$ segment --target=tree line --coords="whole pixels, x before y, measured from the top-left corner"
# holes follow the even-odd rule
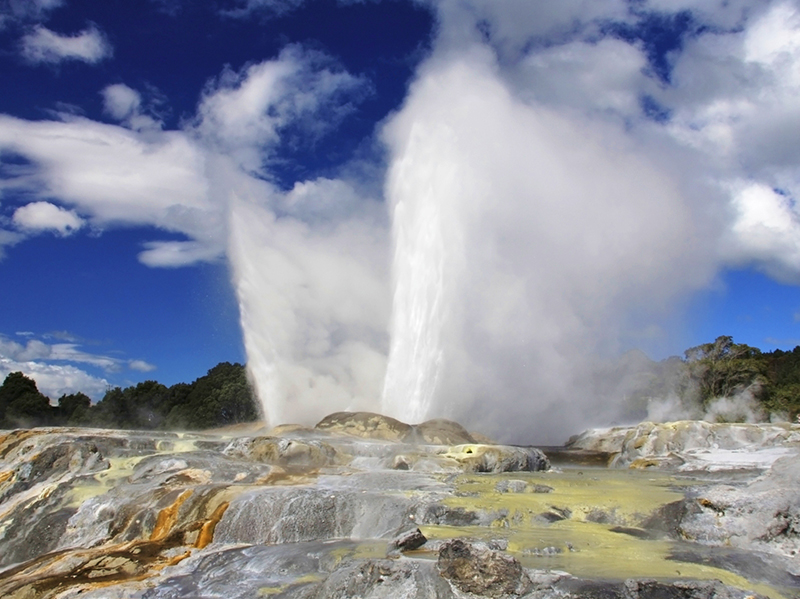
[[[127,429],[178,429],[199,430],[258,419],[257,402],[242,365],[225,362],[217,365],[191,384],[180,383],[167,387],[155,381],[146,381],[124,389],[117,387],[108,390],[102,400],[95,404],[83,393],[61,395],[55,406],[38,390],[35,382],[20,372],[10,373],[0,387],[0,428],[44,426],[84,426]],[[715,341],[688,348],[682,357],[675,356],[659,362],[651,362],[640,375],[640,382],[628,397],[631,414],[645,417],[650,401],[676,398],[686,414],[699,418],[709,413],[719,398],[745,398],[763,420],[775,416],[795,422],[800,414],[800,345],[789,351],[778,350],[763,352],[757,348],[734,342],[731,336],[720,336]],[[742,418],[733,411],[714,415],[717,420]]]
[[[35,381],[20,372],[11,372],[0,387],[0,428],[28,428],[36,426],[80,426],[125,429],[178,429],[199,430],[259,419],[256,398],[247,379],[245,368],[241,364],[224,362],[213,368],[204,376],[189,384],[181,383],[168,387],[151,379],[126,388],[115,387],[108,390],[100,401],[93,404],[88,396],[82,393],[63,394],[53,406],[49,399],[38,390]]]

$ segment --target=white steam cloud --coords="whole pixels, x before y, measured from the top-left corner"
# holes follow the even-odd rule
[[[800,145],[796,130],[800,117],[800,10],[796,1],[625,0],[427,0],[438,21],[432,52],[420,65],[401,108],[375,131],[386,152],[386,165],[297,182],[289,190],[279,188],[274,170],[287,146],[329,133],[372,92],[369,83],[322,54],[291,45],[274,59],[223,72],[200,91],[197,112],[180,130],[166,131],[140,92],[119,83],[102,90],[106,114],[119,126],[73,117],[33,122],[0,115],[0,150],[18,154],[32,163],[0,181],[0,189],[23,190],[36,200],[15,212],[16,231],[0,231],[0,245],[37,230],[73,231],[82,226],[154,225],[186,238],[151,241],[139,257],[145,264],[168,268],[227,257],[240,307],[248,365],[270,422],[309,421],[341,408],[382,410],[409,422],[443,415],[507,439],[558,443],[584,425],[618,417],[620,385],[597,383],[610,362],[635,339],[659,337],[680,302],[711,283],[720,268],[753,265],[784,281],[800,281]],[[639,35],[650,18],[673,24],[679,17],[688,23],[673,51],[654,66],[653,51]],[[237,17],[259,9],[285,13],[302,1],[242,0],[228,14]],[[662,413],[682,409],[662,402]],[[714,408],[728,414],[734,404]]]
[[[590,357],[616,349],[630,312],[652,305],[654,316],[678,294],[704,285],[711,273],[703,242],[696,228],[700,219],[678,185],[620,128],[517,98],[498,75],[490,54],[478,48],[464,58],[431,63],[412,88],[408,102],[386,129],[386,140],[393,154],[386,192],[392,207],[395,238],[395,286],[392,344],[384,395],[387,412],[397,417],[413,420],[443,414],[477,426],[488,410],[496,422],[511,405],[504,428],[535,419],[543,429],[561,430],[588,409],[578,398],[592,391],[576,385],[575,373],[588,370]]]

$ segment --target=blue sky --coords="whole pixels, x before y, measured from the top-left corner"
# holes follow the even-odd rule
[[[360,407],[417,415],[457,415],[455,396],[470,406],[490,388],[509,398],[528,392],[558,399],[576,390],[559,382],[593,361],[639,347],[658,360],[723,334],[766,350],[800,345],[800,230],[796,200],[799,189],[800,10],[793,0],[567,0],[557,3],[533,0],[230,0],[204,3],[175,0],[2,0],[0,8],[0,371],[25,370],[52,396],[80,389],[98,398],[106,387],[153,379],[169,384],[193,380],[220,361],[247,361],[271,419]]]
[[[101,122],[114,122],[105,109],[101,90],[119,82],[144,91],[149,109],[166,129],[180,129],[182,122],[193,117],[204,86],[226,68],[236,69],[277,55],[286,46],[297,42],[326,54],[355,73],[362,73],[369,79],[357,112],[341,123],[337,133],[284,148],[285,161],[269,173],[281,187],[328,171],[353,158],[372,134],[376,123],[399,105],[415,64],[424,56],[433,23],[429,10],[397,2],[340,7],[335,1],[321,1],[285,12],[267,7],[239,16],[226,16],[224,3],[147,2],[117,3],[72,0],[68,2],[3,2],[0,58],[0,113],[34,121],[52,119],[58,110]],[[224,256],[182,268],[152,269],[136,259],[146,241],[185,237],[177,232],[125,223],[106,224],[66,234],[47,229],[5,246],[0,271],[6,291],[0,297],[0,335],[8,342],[25,345],[32,338],[48,344],[72,343],[91,356],[113,360],[113,365],[103,368],[84,361],[60,360],[48,362],[56,367],[72,365],[111,385],[128,385],[151,377],[167,384],[192,381],[220,361],[246,361],[236,300]],[[97,34],[106,49],[99,58],[54,55],[46,60],[26,60],[22,41],[39,27],[72,38],[86,31]],[[15,209],[32,199],[31,194],[5,188],[0,197],[0,210],[6,226]],[[3,165],[27,164],[26,157],[4,149]],[[26,367],[27,360],[15,360],[0,372]],[[87,388],[97,398],[104,385],[94,383]]]

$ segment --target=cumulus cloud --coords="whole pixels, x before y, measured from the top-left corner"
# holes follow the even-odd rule
[[[95,400],[100,400],[111,384],[104,378],[93,375],[83,369],[88,366],[106,373],[116,373],[128,369],[140,372],[149,372],[156,369],[155,365],[139,359],[129,360],[84,351],[79,343],[73,342],[52,343],[48,342],[54,337],[63,337],[62,333],[46,335],[41,338],[32,333],[17,333],[17,336],[27,338],[23,344],[0,334],[0,381],[11,372],[19,371],[35,380],[40,391],[54,400],[64,394],[83,392]]]
[[[40,201],[27,204],[15,210],[13,217],[14,224],[23,229],[35,231],[40,230],[53,230],[64,236],[71,234],[81,228],[84,222],[74,210],[68,210],[45,201]]]
[[[31,339],[24,345],[0,336],[0,356],[9,359],[17,361],[28,361],[47,358],[51,355],[51,349],[49,345],[37,339]]]
[[[659,86],[644,75],[647,60],[641,49],[619,39],[605,38],[598,41],[579,40],[561,45],[556,45],[528,55],[517,63],[510,71],[509,81],[523,98],[527,97],[548,105],[594,112],[599,116],[630,118],[639,113],[641,94],[650,93]]]
[[[128,367],[132,370],[143,372],[151,372],[157,369],[158,367],[143,360],[132,360],[128,362]]]
[[[141,102],[141,97],[139,93],[131,88],[123,84],[114,84],[106,87],[102,92],[104,100],[105,111],[114,118],[121,121],[128,118],[140,110]]]
[[[800,262],[800,216],[795,209],[791,198],[761,183],[750,182],[737,184],[733,191],[733,204],[736,211],[736,217],[729,240],[731,258],[738,256],[742,262],[754,262],[774,278],[787,282],[796,283],[800,282],[800,274],[797,267]]]
[[[102,90],[105,112],[114,119],[137,131],[161,129],[163,125],[161,121],[146,113],[143,108],[141,94],[137,91],[124,84],[112,84]]]
[[[41,25],[37,25],[32,32],[24,36],[20,42],[22,56],[31,63],[38,64],[43,63],[54,64],[69,60],[76,60],[92,64],[97,63],[111,56],[113,52],[112,47],[100,30],[94,26],[88,28],[74,35],[61,35]]]
[[[43,197],[57,198],[61,202],[75,206],[94,228],[100,230],[117,225],[149,225],[184,234],[203,246],[203,251],[194,253],[210,259],[224,251],[224,205],[209,196],[209,186],[206,176],[206,152],[187,134],[177,131],[151,131],[141,132],[77,117],[67,117],[60,121],[27,121],[0,114],[0,149],[22,155],[33,164],[23,176],[4,181],[4,185]]]
[[[12,372],[21,372],[35,381],[40,392],[50,398],[52,403],[63,395],[81,392],[87,395],[95,401],[100,400],[110,385],[107,380],[93,376],[82,370],[72,365],[61,365],[38,362],[20,362],[0,357],[0,378],[4,379]]]
[[[657,92],[657,97],[674,115],[665,128],[681,144],[700,150],[709,161],[709,173],[729,198],[729,230],[721,250],[725,259],[736,265],[755,264],[768,273],[784,281],[799,281],[800,271],[796,258],[800,235],[796,200],[800,195],[800,147],[795,132],[800,121],[800,111],[795,100],[800,90],[800,10],[793,2],[754,3],[741,19],[743,26],[730,31],[704,35],[688,41],[683,52],[676,57],[672,85]]]
[[[343,70],[325,55],[293,45],[285,48],[276,59],[252,65],[237,73],[228,69],[208,85],[198,109],[196,131],[217,150],[233,157],[240,166],[251,172],[264,172],[262,168],[290,124],[301,131],[307,142],[331,130],[346,116],[369,89],[366,81]]]
[[[84,352],[77,343],[46,343],[40,339],[30,338],[24,345],[0,335],[0,356],[11,360],[28,362],[41,360],[74,362],[87,364],[109,372],[116,372],[122,369],[124,362],[117,358]]]

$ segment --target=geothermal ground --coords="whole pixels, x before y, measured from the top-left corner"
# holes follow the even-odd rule
[[[326,418],[313,429],[287,425],[268,431],[229,431],[216,434],[158,433],[60,428],[0,432],[0,596],[12,598],[306,598],[365,597],[420,598],[489,597],[704,598],[797,597],[800,590],[800,426],[717,424],[686,422],[589,431],[571,440],[567,447],[539,449],[498,445],[442,419],[413,426],[370,413],[337,413]]]

